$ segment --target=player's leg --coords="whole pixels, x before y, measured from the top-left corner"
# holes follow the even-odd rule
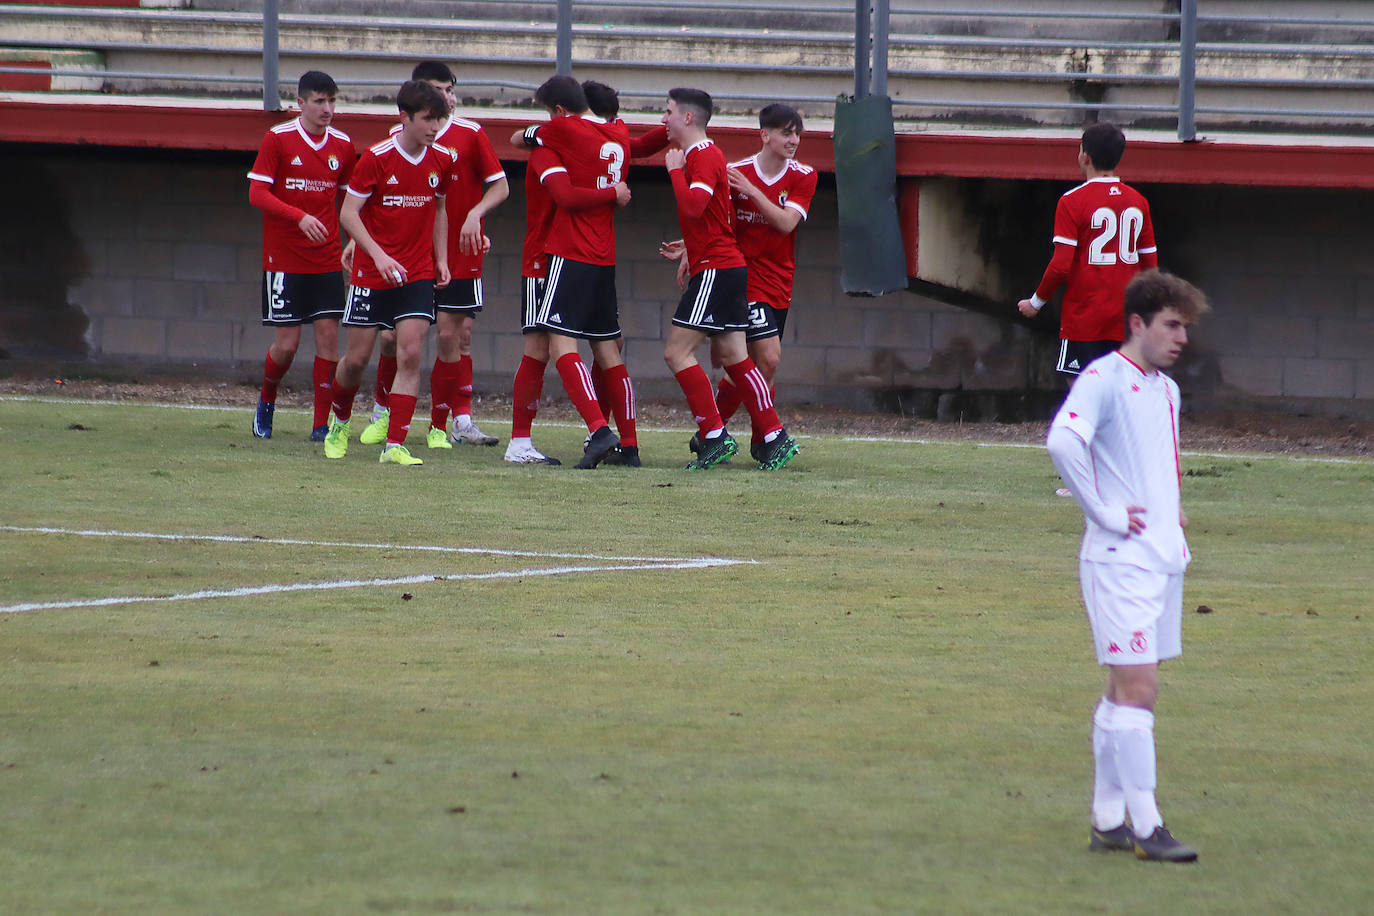
[[[301,327],[297,324],[289,326],[275,326],[273,341],[267,351],[264,362],[263,380],[252,427],[253,436],[260,438],[270,438],[272,434],[275,405],[279,386],[294,359],[300,343]]]
[[[550,357],[559,373],[564,389],[587,426],[589,437],[582,460],[575,466],[581,469],[595,467],[614,448],[619,445],[619,439],[611,431],[597,403],[591,384],[590,374],[577,349],[577,339],[556,333],[550,333]]]
[[[332,414],[324,443],[324,451],[327,458],[342,458],[346,454],[354,400],[377,339],[378,326],[366,323],[371,321],[371,291],[353,287],[350,291],[348,309],[345,314],[344,322],[348,329],[345,351],[337,367],[332,387]]]
[[[315,352],[312,368],[313,407],[311,441],[322,441],[327,433],[327,426],[333,399],[332,385],[339,359],[338,343],[340,322],[338,317],[319,317],[312,324],[314,338]]]
[[[622,358],[623,338],[591,342],[595,368],[599,368],[605,390],[604,394],[615,420],[620,444],[605,459],[607,464],[635,467],[641,466],[637,441],[636,422],[636,408],[633,384]]]
[[[743,332],[730,332],[720,344],[720,352],[726,373],[730,376],[744,406],[748,410],[757,439],[751,448],[751,456],[758,460],[760,469],[773,470],[783,467],[798,454],[799,448],[794,438],[787,434],[773,405],[770,385],[749,356]]]
[[[452,442],[488,446],[498,445],[499,438],[485,433],[476,424],[472,417],[472,404],[474,389],[474,367],[471,353],[472,345],[472,329],[476,313],[481,310],[481,279],[473,280],[477,305],[461,313],[458,331],[459,356],[457,363],[456,379],[451,400],[453,417]]]
[[[461,356],[461,327],[463,320],[461,313],[449,310],[438,304],[435,324],[436,336],[436,353],[430,377],[431,407],[430,426],[426,436],[426,443],[429,448],[452,449],[447,430],[450,411],[459,377],[459,360]]]
[[[686,466],[690,469],[707,469],[730,459],[737,450],[737,443],[726,431],[717,409],[713,390],[708,377],[695,356],[695,351],[707,338],[706,331],[674,323],[670,328],[665,344],[664,359],[679,385],[697,424],[697,457]]]
[[[404,444],[415,412],[420,384],[420,366],[425,336],[431,323],[428,319],[410,315],[398,319],[396,324],[397,372],[391,392],[388,425],[385,445],[379,460],[384,463],[394,463],[408,466],[420,464],[421,460],[410,455]]]
[[[538,313],[544,285],[542,278],[524,277],[522,281],[521,308],[524,351],[513,381],[512,430],[504,458],[510,463],[558,465],[562,463],[545,455],[533,446],[531,437],[533,424],[542,394],[545,374],[550,355],[548,333],[538,328]]]
[[[379,333],[380,345],[376,374],[373,405],[369,425],[365,427],[360,435],[360,441],[366,444],[379,444],[385,441],[390,403],[390,395],[397,371],[397,351],[396,338],[394,329],[386,328]]]
[[[590,435],[582,459],[576,466],[583,469],[594,467],[620,442],[611,430],[596,400],[589,373],[577,349],[578,339],[594,338],[603,332],[604,317],[599,315],[606,276],[614,286],[614,267],[587,264],[552,255],[549,259],[548,274],[540,304],[537,327],[549,334],[550,355],[565,390],[586,425]]]

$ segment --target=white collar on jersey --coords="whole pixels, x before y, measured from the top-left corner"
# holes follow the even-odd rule
[[[317,151],[322,150],[327,143],[329,138],[329,129],[327,126],[324,134],[317,144],[305,128],[301,118],[297,117],[295,124],[297,132],[308,145],[313,149]]]

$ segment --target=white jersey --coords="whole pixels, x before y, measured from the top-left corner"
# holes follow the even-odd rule
[[[1130,564],[1159,573],[1181,573],[1191,558],[1180,522],[1181,474],[1178,440],[1179,390],[1175,381],[1157,370],[1147,373],[1117,351],[1091,362],[1075,383],[1052,424],[1048,442],[1052,459],[1085,513],[1085,531],[1079,558],[1096,562]],[[1127,506],[1144,506],[1144,532],[1129,534]]]

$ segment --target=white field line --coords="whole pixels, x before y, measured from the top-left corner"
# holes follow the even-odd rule
[[[663,557],[613,556],[590,554],[528,551],[434,545],[413,545],[382,543],[320,541],[316,540],[199,534],[181,534],[90,529],[86,530],[51,527],[0,525],[0,531],[69,535],[73,536],[142,539],[173,541],[197,541],[263,544],[391,551],[409,551],[530,558],[565,559],[644,563],[673,563],[713,561],[721,558],[701,557]],[[759,561],[730,559],[723,562],[733,564],[755,564]]]
[[[420,584],[428,582],[511,579],[602,572],[692,569],[734,565],[747,561],[701,558],[674,562],[596,566],[570,566],[547,568],[531,568],[483,573],[456,574],[452,575],[428,574],[366,580],[341,580],[322,582],[262,585],[228,589],[214,589],[160,596],[116,596],[92,599],[0,605],[0,613],[18,613],[43,610],[67,609],[156,602],[172,602],[337,589]]]
[[[74,399],[49,396],[28,396],[0,395],[0,402],[7,401],[31,403],[70,404],[86,406],[154,407],[158,408],[212,411],[249,412],[251,406],[201,405],[137,401],[119,401],[88,399]],[[976,441],[890,437],[839,436],[841,442],[940,446],[970,444],[981,448],[1044,449],[1044,444]],[[1240,460],[1287,460],[1297,463],[1358,464],[1370,463],[1368,459],[1260,453],[1224,453],[1183,451],[1184,456]],[[642,431],[661,433],[683,432],[687,427],[664,428],[641,426]],[[582,428],[582,424],[556,421],[539,425],[557,428]],[[814,435],[801,434],[794,437],[800,439],[822,438]],[[281,411],[306,414],[311,411],[303,409]]]

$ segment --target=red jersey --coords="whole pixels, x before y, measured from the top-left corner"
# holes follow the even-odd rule
[[[689,273],[695,274],[705,269],[720,269],[745,266],[746,262],[736,242],[734,231],[734,215],[724,156],[711,140],[705,139],[687,149],[683,168],[668,171],[676,197],[679,222],[689,261]]]
[[[1157,249],[1148,205],[1143,196],[1113,175],[1090,179],[1062,195],[1057,206],[1054,225],[1055,253],[1035,295],[1046,301],[1064,280],[1067,284],[1061,311],[1060,338],[1074,341],[1119,340],[1124,338],[1123,300],[1125,287],[1138,271],[1158,266]]]
[[[359,214],[368,232],[384,251],[403,266],[410,281],[435,277],[433,236],[436,202],[444,198],[455,158],[450,150],[437,144],[424,149],[417,159],[410,159],[392,137],[372,147],[362,155],[347,188],[348,194],[365,199]],[[381,278],[369,254],[359,245],[354,256],[353,285],[365,288],[389,288],[394,285]]]
[[[453,152],[456,158],[449,188],[445,196],[449,226],[448,243],[448,262],[453,279],[480,277],[484,255],[480,252],[474,255],[464,254],[460,249],[460,231],[469,211],[480,202],[487,184],[505,178],[505,173],[490,141],[480,124],[474,121],[454,117],[449,120],[436,136],[436,142]],[[389,130],[394,136],[402,127],[398,123]],[[485,232],[485,219],[481,230]]]
[[[551,151],[541,147],[532,151],[526,170],[525,181],[526,207],[526,229],[522,250],[522,277],[544,278],[547,272],[546,245],[555,215],[556,208],[540,179],[541,173],[551,168],[562,168],[561,163]]]
[[[750,302],[764,302],[779,310],[790,307],[795,269],[795,232],[785,234],[772,227],[751,199],[741,192],[733,192],[736,241],[748,265],[747,296]],[[805,221],[816,189],[818,175],[813,168],[792,160],[786,160],[784,166],[775,176],[764,176],[758,171],[757,156],[729,164],[740,171],[776,205],[797,211]]]
[[[358,157],[351,139],[341,131],[329,126],[322,137],[313,137],[306,132],[300,118],[273,126],[266,134],[248,176],[250,180],[264,183],[272,195],[290,210],[263,214],[263,270],[292,273],[325,273],[340,270],[340,246],[337,203],[339,190],[347,185]],[[325,242],[311,242],[298,227],[299,220],[306,214],[312,215],[324,225],[329,234]]]
[[[572,185],[578,188],[608,188],[623,180],[629,142],[628,130],[622,122],[609,122],[585,113],[581,116],[557,117],[540,126],[537,135],[540,144],[556,154],[558,165],[541,170],[540,181],[555,168],[566,170]],[[574,211],[557,208],[546,242],[546,252],[580,262],[599,265],[614,265],[616,261],[614,222],[616,204],[612,203]]]

